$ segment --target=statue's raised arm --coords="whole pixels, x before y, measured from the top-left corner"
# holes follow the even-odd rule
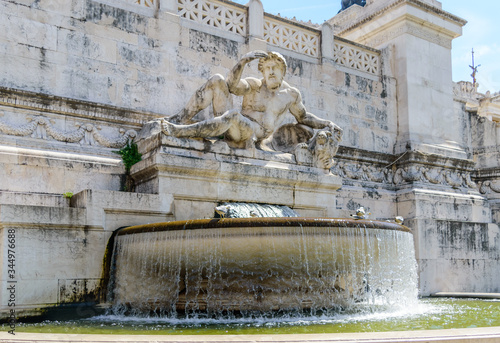
[[[296,101],[290,106],[290,111],[296,119],[298,123],[308,126],[314,129],[326,129],[330,131],[339,142],[342,140],[343,130],[336,124],[329,120],[322,119],[311,113],[306,111],[306,109],[302,101],[301,93],[295,88],[291,88],[293,92],[295,92],[296,97]]]
[[[237,95],[242,96],[246,94],[251,91],[251,86],[246,79],[241,79],[242,74],[245,66],[250,62],[256,59],[266,58],[268,55],[266,52],[257,50],[248,53],[243,56],[240,60],[231,70],[228,74],[227,79],[227,83],[229,91],[233,94]]]

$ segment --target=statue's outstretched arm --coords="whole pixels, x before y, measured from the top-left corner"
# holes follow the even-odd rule
[[[302,101],[301,95],[299,91],[295,89],[292,90],[297,93],[295,93],[296,97],[296,101],[290,106],[290,111],[294,116],[298,122],[302,124],[310,127],[316,129],[322,129],[327,128],[333,133],[334,133],[337,140],[340,141],[342,137],[343,131],[340,127],[329,120],[322,119],[311,113],[307,112],[305,107]]]
[[[226,79],[228,86],[230,92],[236,95],[244,95],[248,93],[251,89],[250,84],[246,80],[241,78],[245,65],[253,60],[265,57],[267,57],[267,52],[257,50],[248,53],[243,56],[240,60],[230,71]]]

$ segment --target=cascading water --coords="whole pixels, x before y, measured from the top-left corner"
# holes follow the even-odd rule
[[[139,315],[154,313],[167,316],[206,315],[214,317],[236,314],[246,316],[261,314],[292,313],[298,314],[352,312],[399,304],[410,305],[417,301],[416,266],[412,235],[405,227],[392,223],[363,220],[292,218],[247,218],[199,220],[146,225],[119,230],[115,242],[112,298],[114,311]]]

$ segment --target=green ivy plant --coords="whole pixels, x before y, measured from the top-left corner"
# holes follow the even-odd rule
[[[63,192],[63,197],[66,198],[71,199],[74,194],[71,192],[65,192],[64,194]]]
[[[130,175],[130,170],[132,166],[142,160],[142,154],[139,153],[138,148],[136,143],[129,141],[123,148],[118,151],[114,152],[121,155],[124,166],[126,171],[125,176],[125,181],[123,186],[122,184],[122,189],[129,192],[134,190],[135,184],[133,179]]]
[[[121,155],[123,163],[125,167],[127,174],[129,174],[131,167],[135,164],[142,160],[142,154],[139,153],[138,148],[136,143],[129,141],[126,146],[119,150],[114,152],[120,155]]]

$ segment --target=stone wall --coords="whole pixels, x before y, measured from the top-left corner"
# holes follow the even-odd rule
[[[255,9],[249,13],[251,23],[256,20],[262,27],[260,35],[215,24],[221,20],[216,17],[203,20],[199,19],[203,1],[195,1],[196,7],[190,10],[179,5],[179,12],[160,9],[148,12],[144,5],[122,0],[106,1],[75,0],[55,5],[51,2],[27,1],[3,2],[1,11],[3,32],[0,43],[4,68],[0,69],[0,86],[92,102],[163,115],[171,115],[179,111],[194,91],[211,75],[217,73],[226,74],[242,54],[252,49],[277,50],[285,55],[289,63],[288,82],[303,91],[305,104],[311,112],[337,122],[347,130],[344,145],[391,153],[396,132],[394,81],[381,76],[380,51],[339,40],[335,42],[328,25],[322,30],[306,26],[266,14],[256,18]],[[247,18],[248,7],[214,1],[206,3],[221,10],[243,12],[232,20]],[[257,66],[254,62],[244,76],[258,76]],[[297,43],[306,39],[314,46],[314,53]],[[282,38],[289,36],[297,37],[292,41]]]

